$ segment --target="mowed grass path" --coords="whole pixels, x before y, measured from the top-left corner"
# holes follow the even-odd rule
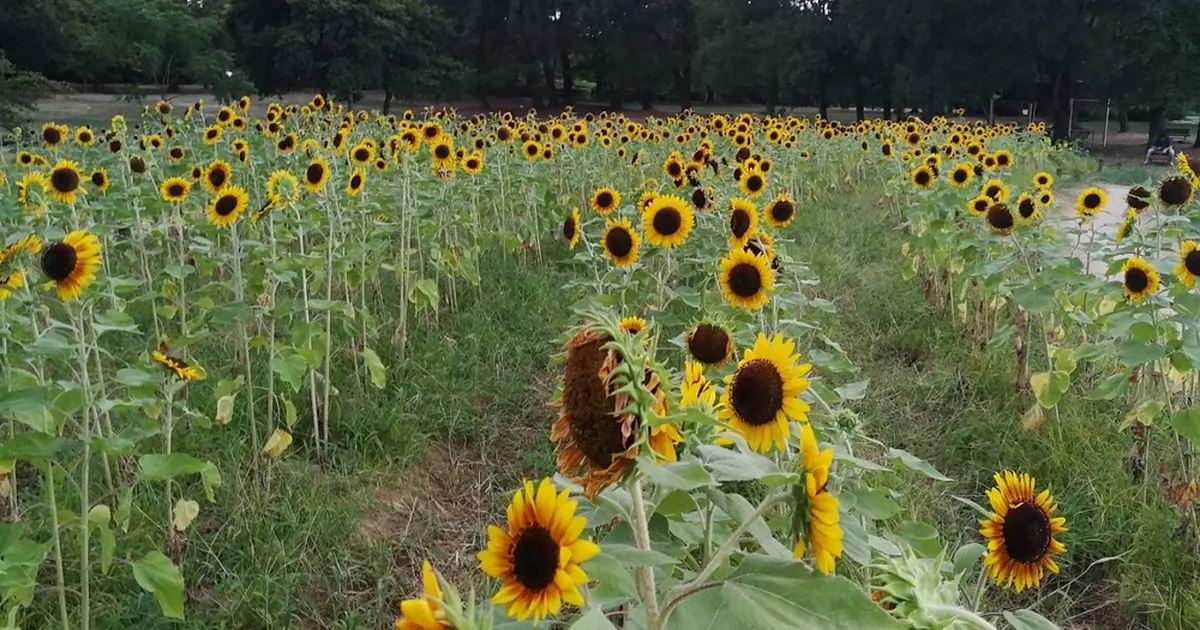
[[[829,335],[840,342],[871,382],[867,396],[858,408],[868,435],[931,461],[955,482],[937,483],[909,474],[896,490],[904,494],[906,511],[897,518],[915,518],[936,524],[950,546],[980,540],[976,513],[953,498],[954,494],[985,504],[992,473],[1006,468],[1031,472],[1040,488],[1051,487],[1071,530],[1063,539],[1069,551],[1061,573],[1039,592],[1012,595],[1005,608],[1036,607],[1066,628],[1142,628],[1184,629],[1200,627],[1200,583],[1196,550],[1174,536],[1181,514],[1159,494],[1156,462],[1145,483],[1135,482],[1129,470],[1130,434],[1117,429],[1127,411],[1124,401],[1094,402],[1082,397],[1095,383],[1078,384],[1039,430],[1022,429],[1021,420],[1033,397],[1013,390],[1014,357],[1010,345],[992,349],[969,342],[952,316],[926,302],[919,278],[905,281],[900,274],[904,238],[879,202],[882,188],[865,182],[855,189],[824,193],[824,202],[802,205],[794,232],[802,252],[822,281],[818,292],[838,305],[838,315],[828,318]],[[1081,367],[1079,380],[1107,376],[1094,367],[1090,375]],[[1035,351],[1030,365],[1045,365],[1045,359]]]

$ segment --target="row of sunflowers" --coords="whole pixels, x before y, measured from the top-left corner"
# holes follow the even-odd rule
[[[488,605],[460,592],[425,563],[422,594],[400,604],[399,629],[572,628],[1041,628],[1054,626],[1032,610],[988,610],[979,595],[986,580],[1019,591],[1037,587],[1059,568],[1066,525],[1051,495],[1024,472],[1000,471],[979,512],[979,540],[948,548],[932,525],[904,518],[888,479],[902,469],[946,481],[930,463],[870,439],[852,406],[869,392],[840,346],[821,331],[820,318],[834,310],[788,233],[806,203],[867,178],[885,179],[899,222],[912,235],[910,268],[953,308],[971,298],[1022,304],[1025,287],[964,272],[963,255],[1010,280],[1018,265],[995,265],[996,235],[1010,237],[1026,266],[1046,264],[1054,236],[1025,246],[1022,227],[1040,225],[1054,202],[1052,164],[1069,149],[1049,145],[1041,127],[991,126],[939,118],[927,123],[686,114],[641,122],[619,114],[461,117],[442,110],[391,116],[352,110],[318,96],[306,104],[254,106],[249,99],[223,106],[157,104],[132,126],[118,116],[104,129],[47,124],[34,134],[14,133],[17,150],[0,168],[0,218],[6,246],[0,256],[0,322],[7,438],[0,450],[6,513],[18,516],[6,531],[4,602],[11,621],[25,610],[34,626],[90,627],[93,582],[107,580],[140,495],[152,494],[164,534],[153,548],[120,548],[139,586],[155,595],[165,616],[184,616],[184,548],[204,499],[216,500],[222,473],[211,461],[172,448],[176,428],[244,432],[269,466],[303,433],[315,455],[337,438],[338,399],[388,387],[388,370],[373,347],[405,344],[411,330],[479,290],[481,253],[498,247],[533,264],[569,265],[577,325],[563,336],[563,374],[549,437],[556,449],[558,476],[526,483],[513,495],[505,524],[488,528],[479,568],[499,584]],[[1030,167],[1046,167],[1010,205],[1009,188]],[[1029,378],[1038,394],[1058,386],[1058,370]],[[1061,366],[1064,350],[1049,347],[1049,358]],[[35,593],[57,601],[39,607]]]

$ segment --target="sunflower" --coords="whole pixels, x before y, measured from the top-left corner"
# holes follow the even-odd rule
[[[1053,204],[1054,198],[1054,194],[1048,189],[1043,189],[1038,192],[1037,201],[1038,205],[1043,208],[1048,208]]]
[[[1151,192],[1141,186],[1135,186],[1131,188],[1126,197],[1126,201],[1128,206],[1140,212],[1150,207],[1150,202]]]
[[[659,195],[642,214],[643,228],[651,245],[659,247],[674,248],[686,242],[694,225],[694,212],[685,200],[675,195]]]
[[[1150,295],[1158,291],[1160,284],[1160,279],[1154,267],[1141,258],[1135,256],[1126,260],[1122,268],[1123,279],[1122,277],[1123,292],[1126,299],[1142,302]]]
[[[210,201],[205,215],[211,224],[222,227],[229,226],[235,223],[242,211],[246,208],[249,198],[247,192],[239,186],[231,185],[226,187],[215,197]]]
[[[1182,242],[1179,254],[1180,261],[1176,266],[1173,271],[1177,278],[1186,286],[1190,289],[1195,287],[1197,277],[1200,277],[1200,245],[1195,241],[1190,240]]]
[[[1016,218],[1007,204],[1003,202],[993,202],[987,209],[984,219],[992,231],[998,234],[1007,235],[1011,234],[1016,222]]]
[[[221,138],[223,134],[223,128],[218,125],[212,125],[205,129],[203,136],[204,143],[211,146],[217,143]]]
[[[994,475],[996,486],[987,491],[992,510],[990,519],[981,521],[980,533],[988,540],[988,554],[984,560],[989,576],[1001,587],[1014,589],[1019,592],[1027,588],[1037,588],[1043,580],[1045,569],[1057,574],[1060,568],[1050,555],[1065,553],[1066,547],[1053,538],[1055,534],[1067,531],[1065,518],[1052,516],[1058,508],[1048,489],[1035,495],[1036,480],[1028,474],[1005,471]]]
[[[974,178],[974,170],[972,166],[964,162],[956,165],[952,168],[949,174],[948,179],[951,185],[956,188],[966,188]]]
[[[574,207],[563,222],[562,229],[563,235],[567,242],[569,250],[573,250],[578,243],[581,235],[580,224],[580,212],[578,207]]]
[[[601,244],[605,254],[610,258],[616,267],[631,267],[638,259],[641,239],[627,217],[622,217],[619,222],[610,219],[606,221],[606,229],[602,235]]]
[[[1041,218],[1041,213],[1036,201],[1032,196],[1027,193],[1022,193],[1017,200],[1017,213],[1021,221],[1028,223],[1037,223]]]
[[[933,170],[927,165],[922,165],[911,172],[910,180],[914,189],[923,190],[931,189],[936,180]]]
[[[40,262],[43,273],[55,284],[61,301],[70,301],[80,296],[83,290],[94,280],[101,261],[100,255],[101,247],[98,238],[84,230],[79,230],[69,234],[61,241],[57,241],[43,249]]]
[[[1077,216],[1084,219],[1093,217],[1103,209],[1107,202],[1107,194],[1103,189],[1095,187],[1089,187],[1080,193],[1077,199],[1075,206]]]
[[[790,420],[807,422],[808,405],[797,397],[809,388],[809,381],[804,378],[812,368],[811,364],[798,364],[794,340],[785,340],[781,333],[770,340],[760,332],[754,345],[746,350],[734,373],[726,377],[726,385],[718,412],[718,418],[726,422],[745,439],[753,450],[765,453],[775,448],[783,452],[790,433]]]
[[[541,154],[541,147],[539,143],[531,139],[523,142],[521,151],[527,161],[532,161],[537,160]]]
[[[688,352],[696,361],[708,366],[720,366],[732,359],[734,352],[734,343],[732,335],[727,329],[711,323],[702,323],[697,325],[688,333],[686,341]]]
[[[400,605],[401,617],[393,623],[395,630],[451,630],[451,626],[446,622],[446,615],[442,607],[443,594],[430,562],[426,560],[422,565],[422,578],[423,592],[420,598],[402,601]]]
[[[16,270],[6,275],[0,276],[0,302],[12,296],[15,292],[23,286],[24,282],[24,276],[22,271]]]
[[[78,194],[85,192],[80,186],[82,179],[82,174],[78,164],[74,161],[60,159],[51,169],[46,178],[46,191],[55,199],[64,203],[75,203]]]
[[[800,424],[800,463],[802,480],[793,487],[793,511],[792,530],[797,541],[793,550],[793,557],[798,560],[804,556],[810,546],[818,570],[827,575],[834,572],[837,558],[842,557],[844,533],[839,524],[839,502],[828,490],[829,474],[833,457],[833,449],[820,450],[812,426],[805,422]]]
[[[44,200],[43,196],[49,185],[46,181],[45,176],[36,171],[26,173],[17,183],[17,201],[27,211],[32,209],[38,216],[44,209]]]
[[[35,163],[35,155],[27,151],[20,151],[17,155],[17,163],[28,168]]]
[[[206,167],[203,181],[205,186],[210,192],[215,194],[220,192],[230,181],[232,171],[230,165],[226,162],[222,160],[214,160]]]
[[[52,122],[49,122],[42,125],[41,136],[42,143],[49,148],[54,148],[65,141],[69,130],[67,126],[63,125],[58,125]]]
[[[636,335],[646,328],[648,324],[644,318],[636,316],[630,316],[622,319],[619,324],[621,330],[631,335]]]
[[[321,157],[317,156],[307,167],[304,176],[304,182],[306,190],[310,193],[317,193],[323,190],[330,174],[327,162]]]
[[[685,373],[680,385],[681,395],[680,404],[684,408],[699,407],[714,408],[716,401],[716,389],[705,376],[703,364],[688,360],[685,364]]]
[[[1009,189],[1003,182],[997,179],[990,179],[984,185],[981,194],[995,201],[1006,201],[1009,196]]]
[[[744,249],[735,249],[720,261],[719,281],[723,297],[730,305],[750,310],[756,310],[766,304],[769,299],[768,294],[774,290],[774,275],[771,271],[767,255],[750,253]]]
[[[89,127],[85,126],[78,127],[74,134],[74,140],[77,145],[84,147],[89,147],[95,144],[96,140],[95,135]]]
[[[739,184],[739,189],[742,194],[757,197],[761,195],[767,186],[765,175],[757,171],[750,171],[743,174]]]
[[[999,169],[1006,169],[1012,166],[1015,161],[1011,152],[1005,149],[1002,149],[993,154],[995,162],[995,167]]]
[[[158,350],[154,350],[151,354],[154,360],[172,371],[180,380],[187,381],[201,380],[204,378],[200,370],[181,359],[169,356]]]
[[[795,201],[790,194],[782,193],[767,205],[763,212],[763,218],[769,225],[775,228],[780,229],[784,228],[791,224],[795,217],[796,205]]]
[[[1192,200],[1194,196],[1194,189],[1192,183],[1188,178],[1181,176],[1173,176],[1164,180],[1160,186],[1158,192],[1158,196],[1161,202],[1168,208],[1178,208],[1189,204]]]
[[[743,198],[736,198],[731,201],[729,222],[730,236],[730,244],[733,249],[745,246],[756,234],[758,229],[758,214],[753,202]]]
[[[1036,188],[1041,189],[1048,189],[1054,184],[1054,178],[1050,173],[1043,171],[1034,175],[1033,181]]]
[[[366,180],[366,174],[363,169],[358,168],[354,170],[349,179],[345,190],[348,196],[353,197],[357,197],[359,193],[363,190]]]
[[[549,478],[544,478],[536,488],[533,482],[526,481],[522,489],[516,492],[508,508],[507,531],[496,526],[488,526],[488,548],[478,554],[482,569],[488,575],[502,581],[502,586],[493,599],[493,603],[506,605],[506,614],[522,621],[530,617],[539,621],[544,617],[557,614],[564,603],[572,606],[583,607],[584,599],[579,587],[588,583],[589,578],[579,565],[599,554],[600,548],[593,542],[580,538],[587,520],[575,515],[578,503],[569,499],[568,489],[558,494]]]
[[[300,184],[294,174],[284,170],[275,170],[268,178],[266,185],[267,197],[272,205],[281,207],[298,200],[301,192]]]
[[[601,187],[593,191],[590,201],[590,204],[594,211],[601,215],[607,215],[615,210],[619,207],[621,199],[620,193],[614,189],[606,187]]]
[[[373,160],[375,156],[375,150],[373,146],[364,142],[361,142],[352,148],[349,153],[351,163],[356,166],[364,166],[370,164]]]
[[[466,173],[474,175],[482,172],[484,165],[484,160],[482,152],[475,152],[464,156],[461,162],[461,166]]]
[[[191,187],[190,183],[183,178],[179,177],[172,177],[163,181],[160,190],[161,197],[165,201],[173,203],[182,203],[189,194]]]

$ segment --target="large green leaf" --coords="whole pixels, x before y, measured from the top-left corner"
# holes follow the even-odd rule
[[[133,570],[136,581],[145,590],[155,596],[164,615],[170,618],[183,619],[184,583],[183,577],[179,570],[168,557],[158,551],[153,551],[133,564]]]
[[[193,474],[200,474],[207,497],[211,502],[214,498],[214,490],[222,484],[219,472],[214,464],[199,459],[192,456],[180,453],[170,454],[148,454],[140,456],[138,460],[138,466],[142,478],[148,481],[163,481],[181,476]]]
[[[845,493],[844,496],[852,500],[852,505],[849,509],[855,511],[872,520],[882,520],[890,518],[898,513],[901,508],[896,502],[876,492],[864,487],[860,487]]]
[[[1191,440],[1195,445],[1200,446],[1200,407],[1193,407],[1175,414],[1171,420],[1171,426],[1180,434]]]
[[[889,458],[898,459],[907,467],[922,473],[933,479],[941,481],[952,481],[952,479],[942,474],[927,462],[902,449],[893,448],[888,451]]]
[[[1041,615],[1031,610],[1026,609],[1013,612],[1005,611],[1004,616],[1005,620],[1013,627],[1013,630],[1061,630],[1058,626],[1046,619]]]
[[[42,433],[25,432],[17,435],[0,446],[0,460],[23,460],[27,461],[44,460],[52,458],[59,448],[64,444],[64,440],[55,436]]]
[[[615,626],[611,623],[601,609],[593,607],[585,613],[570,626],[570,630],[616,630]]]
[[[372,384],[378,389],[383,389],[386,385],[386,369],[375,351],[368,347],[363,349],[362,355],[367,367]]]
[[[796,474],[783,471],[775,462],[756,453],[710,445],[699,446],[701,460],[717,482],[756,480],[773,487],[795,480]]]
[[[728,515],[733,522],[732,527],[750,520],[757,508],[749,503],[745,498],[737,494],[726,494],[714,488],[708,491],[707,495],[714,504]],[[791,550],[778,541],[773,534],[770,528],[761,516],[756,516],[750,523],[747,530],[750,534],[766,553],[773,557],[780,558],[791,558]]]
[[[698,460],[692,459],[659,465],[645,458],[641,463],[641,467],[650,482],[663,489],[688,491],[715,485],[713,478]]]
[[[638,567],[649,566],[656,567],[672,565],[678,563],[677,559],[661,552],[650,549],[640,549],[630,545],[605,543],[603,547],[604,553],[618,560],[623,565],[629,567]]]

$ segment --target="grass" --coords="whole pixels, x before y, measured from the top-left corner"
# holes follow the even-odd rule
[[[975,512],[951,498],[954,494],[984,503],[992,472],[1008,468],[1032,472],[1041,487],[1051,487],[1072,529],[1065,539],[1069,552],[1062,574],[1041,592],[1009,597],[1006,606],[1038,606],[1050,617],[1089,628],[1145,627],[1179,629],[1200,627],[1200,589],[1195,552],[1172,534],[1180,522],[1180,512],[1159,495],[1155,470],[1148,485],[1135,482],[1127,468],[1131,437],[1116,430],[1127,409],[1116,404],[1086,401],[1076,388],[1060,406],[1060,417],[1049,416],[1040,430],[1024,430],[1019,420],[1033,399],[1012,389],[1014,362],[1010,348],[981,349],[965,340],[952,316],[926,303],[919,280],[903,281],[899,276],[902,240],[876,202],[880,193],[868,184],[836,202],[837,211],[821,208],[802,210],[794,231],[822,282],[820,292],[839,306],[839,313],[827,322],[830,337],[838,340],[872,383],[859,409],[867,434],[926,459],[956,481],[942,484],[906,475],[901,486],[908,517],[933,522],[951,545],[979,540]],[[857,219],[844,220],[851,211]]]

